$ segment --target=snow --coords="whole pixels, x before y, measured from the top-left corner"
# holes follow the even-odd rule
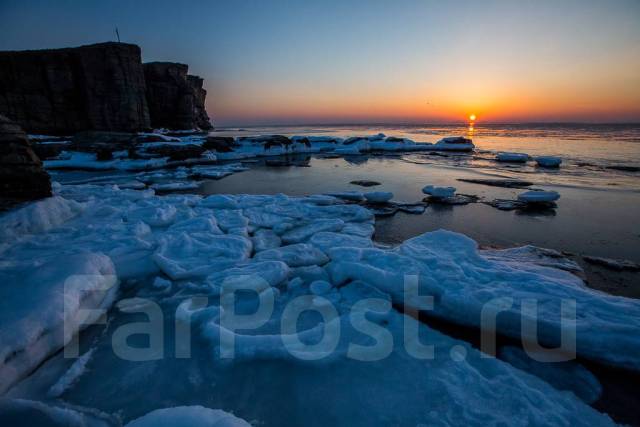
[[[563,160],[559,157],[549,156],[540,156],[535,158],[536,162],[537,162],[538,166],[550,168],[556,168],[560,166]]]
[[[531,203],[544,203],[553,202],[559,199],[560,195],[554,191],[541,191],[533,190],[522,193],[518,195],[518,200],[522,202]]]
[[[496,155],[496,160],[500,162],[526,163],[529,158],[528,154],[522,153],[505,152],[501,152]]]
[[[230,427],[250,427],[249,423],[230,414],[221,410],[207,408],[200,406],[182,406],[177,407],[158,409],[128,423],[125,427]]]
[[[431,196],[436,199],[443,199],[450,198],[455,196],[456,188],[454,187],[436,187],[432,185],[426,185],[422,190],[423,193]]]
[[[389,201],[393,198],[393,193],[389,192],[369,192],[364,194],[365,199],[369,202],[376,203],[385,203]]]

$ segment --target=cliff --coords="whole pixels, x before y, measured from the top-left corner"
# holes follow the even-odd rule
[[[149,128],[150,124],[140,48],[135,45],[120,43],[103,43],[73,48],[46,50],[0,52],[0,113],[14,120],[29,133],[55,134],[69,134],[84,130],[133,131]]]
[[[17,201],[43,198],[51,195],[51,187],[49,175],[44,170],[41,162],[34,153],[31,147],[26,135],[19,126],[0,114],[0,201],[0,207],[4,206],[6,200]]]
[[[151,126],[155,128],[186,129],[191,129],[195,128],[208,129],[212,128],[204,106],[206,92],[203,88],[203,80],[199,77],[188,74],[188,66],[184,64],[168,62],[151,62],[143,64],[151,122]]]
[[[206,94],[201,77],[188,75],[188,65],[158,61],[142,65],[140,47],[130,44],[109,42],[73,48],[24,51],[0,51],[0,113],[15,121],[26,131],[33,134],[66,135],[89,130],[131,132],[146,130],[152,127],[175,129],[212,128],[204,106]]]

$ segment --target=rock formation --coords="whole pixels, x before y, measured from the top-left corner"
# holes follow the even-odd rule
[[[36,199],[51,196],[51,190],[50,176],[44,171],[41,162],[33,151],[26,135],[18,125],[0,114],[0,198],[15,201]]]
[[[111,42],[72,48],[45,50],[0,52],[0,113],[14,120],[29,133],[46,134],[70,134],[85,130],[104,130],[135,131],[150,128],[149,113],[146,97],[144,75],[141,63],[141,51],[137,45]]]
[[[206,92],[203,88],[203,80],[199,77],[188,74],[188,66],[184,64],[168,62],[152,62],[143,64],[144,70],[151,123],[152,127],[157,128],[165,127],[171,129],[211,129],[211,125],[204,106]]]
[[[206,94],[201,78],[187,74],[188,66],[183,64],[160,62],[142,64],[140,47],[130,44],[110,42],[64,49],[0,52],[0,112],[16,122],[26,131],[33,134],[68,135],[87,130],[100,131],[137,132],[155,127],[179,130],[199,128],[210,129],[211,125],[204,106]]]

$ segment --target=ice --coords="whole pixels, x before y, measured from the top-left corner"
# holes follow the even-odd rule
[[[362,192],[354,191],[345,191],[341,192],[338,192],[328,193],[329,196],[336,197],[342,199],[353,201],[360,201],[364,200],[364,195]]]
[[[128,423],[125,427],[250,427],[251,425],[245,421],[221,410],[207,408],[200,406],[180,406],[155,410],[143,416]]]
[[[526,163],[529,159],[528,154],[522,153],[505,152],[501,152],[496,155],[496,160],[500,162]]]
[[[260,252],[266,250],[275,248],[280,247],[282,242],[280,237],[273,231],[268,229],[258,229],[252,237],[253,246],[255,252]]]
[[[9,426],[23,426],[28,425],[32,426],[55,427],[107,427],[112,426],[115,420],[108,417],[102,414],[96,414],[88,412],[82,412],[77,408],[50,405],[37,401],[22,399],[0,399],[0,425]]]
[[[419,298],[404,297],[404,274],[415,274],[420,294],[434,296],[434,308],[424,313],[454,323],[478,327],[482,308],[496,298],[513,298],[513,307],[501,313],[496,326],[501,334],[521,339],[521,308],[526,301],[537,300],[540,313],[537,325],[541,344],[555,347],[560,328],[559,317],[561,300],[576,300],[578,355],[596,361],[640,370],[639,302],[589,290],[580,279],[565,270],[573,270],[569,262],[538,248],[480,251],[474,241],[455,233],[440,231],[415,237],[394,248],[378,248],[371,240],[374,217],[368,209],[327,196],[289,197],[282,195],[155,195],[152,190],[137,191],[97,185],[63,185],[58,196],[83,207],[64,222],[27,230],[24,240],[7,242],[0,265],[0,337],[2,344],[0,379],[12,383],[23,377],[65,342],[43,341],[61,318],[59,285],[70,273],[97,274],[90,287],[108,279],[125,281],[126,296],[109,315],[110,325],[120,325],[141,308],[144,295],[177,314],[168,317],[166,327],[175,327],[174,320],[192,324],[194,356],[186,361],[169,356],[157,361],[135,363],[115,358],[110,346],[112,327],[97,335],[91,354],[60,371],[43,389],[75,405],[116,412],[121,422],[173,423],[175,408],[157,410],[159,406],[204,405],[197,413],[198,420],[207,420],[205,407],[222,408],[250,421],[267,425],[369,425],[373,422],[389,425],[508,425],[516,419],[530,425],[612,425],[611,421],[570,393],[558,391],[546,382],[499,359],[482,357],[479,351],[399,312],[395,307],[425,308]],[[225,285],[248,285],[261,294],[273,295],[274,315],[256,330],[233,329],[224,321],[229,312],[219,304]],[[334,308],[338,316],[320,317],[315,312],[301,314],[296,325],[300,338],[282,329],[282,314],[289,303],[297,304],[306,297],[311,310]],[[370,356],[369,348],[390,338],[393,343],[382,357],[365,363],[353,355]],[[235,339],[237,359],[221,359],[220,336]],[[210,296],[207,308],[179,302],[193,294]],[[88,297],[88,307],[109,308],[114,296]],[[337,338],[334,351],[312,346],[324,337]],[[434,358],[416,358],[415,354],[426,356],[420,344],[433,345]],[[239,309],[251,308],[253,300],[241,294]],[[295,404],[278,405],[259,396],[280,396],[282,401]],[[177,410],[175,417],[192,425],[189,415]],[[281,246],[281,237],[305,242]],[[373,325],[379,328],[364,334],[362,328]]]
[[[99,253],[82,253],[64,257],[63,263],[53,254],[45,261],[40,261],[35,264],[36,268],[25,268],[22,264],[0,270],[0,299],[2,306],[0,314],[0,393],[4,392],[52,353],[63,347],[87,323],[97,320],[99,315],[97,310],[88,311],[88,309],[107,309],[112,303],[118,288],[115,268],[109,257]],[[19,292],[15,287],[20,283]]]
[[[161,237],[160,246],[154,254],[153,259],[162,271],[174,280],[205,276],[221,268],[229,267],[248,258],[252,249],[251,241],[244,237],[233,235],[213,235],[209,233],[197,232],[189,233],[181,232]]]
[[[395,302],[422,307],[419,299],[405,301],[403,292],[406,275],[415,276],[420,294],[433,296],[437,301],[427,313],[454,323],[477,327],[481,326],[482,310],[490,310],[505,297],[509,303],[497,318],[496,327],[499,333],[528,342],[535,340],[530,329],[521,329],[521,324],[536,325],[539,344],[554,348],[558,346],[558,338],[561,331],[571,327],[572,323],[561,324],[561,301],[569,301],[576,306],[576,353],[582,357],[607,364],[640,371],[640,340],[635,332],[640,328],[640,301],[608,295],[586,287],[581,279],[566,271],[526,262],[514,262],[513,257],[502,259],[493,251],[487,256],[477,249],[477,243],[461,234],[440,230],[409,239],[394,250],[338,248],[329,251],[331,262],[327,267],[333,284],[339,284],[351,280],[363,280],[392,295]],[[530,305],[535,303],[538,315],[530,313]]]
[[[393,193],[389,192],[369,192],[364,194],[365,199],[369,202],[376,203],[385,203],[389,201],[393,198]]]
[[[295,228],[284,233],[281,237],[282,241],[286,244],[298,243],[305,242],[315,234],[322,231],[341,231],[345,224],[343,220],[337,219],[325,219],[312,222],[303,226]]]
[[[359,248],[364,247],[372,247],[373,243],[369,238],[361,237],[354,235],[330,232],[318,232],[308,241],[325,252],[333,248],[346,246]]]
[[[371,238],[375,232],[375,228],[372,224],[366,223],[347,223],[342,230],[342,233],[347,234],[355,235],[360,237]]]
[[[60,197],[54,196],[27,205],[17,210],[8,212],[0,216],[0,243],[7,242],[24,235],[42,233],[61,225],[78,214],[84,209],[84,205],[80,203]]]
[[[522,202],[531,203],[544,203],[553,202],[559,199],[560,195],[554,191],[543,191],[533,190],[522,193],[518,195],[518,200]]]
[[[328,282],[323,280],[318,280],[313,282],[312,282],[309,287],[312,293],[316,295],[322,295],[326,294],[332,289],[332,285]]]
[[[188,181],[186,182],[179,182],[163,183],[159,183],[151,185],[151,188],[158,191],[169,191],[188,190],[195,189],[199,188],[201,184],[198,182]]]
[[[266,250],[258,253],[254,256],[254,260],[263,261],[271,260],[274,261],[282,261],[291,267],[296,267],[316,265],[323,265],[330,259],[320,250],[314,246],[304,243],[283,246],[279,248]]]
[[[499,357],[517,368],[530,373],[544,380],[559,390],[567,390],[572,392],[588,404],[595,403],[600,397],[602,393],[602,387],[596,377],[582,365],[576,361],[556,362],[548,362],[533,360],[525,351],[516,347],[508,346],[500,349],[499,353]],[[540,354],[533,354],[537,359],[544,360],[544,355]]]
[[[89,362],[96,348],[93,348],[75,360],[71,366],[59,380],[49,389],[48,394],[51,397],[56,398],[61,396],[68,389],[73,386],[73,383],[77,381],[80,376],[85,372],[87,363]]]
[[[563,160],[559,157],[549,156],[540,156],[535,158],[536,162],[537,162],[538,166],[550,168],[556,168],[560,166]]]
[[[450,198],[455,196],[456,188],[454,187],[436,187],[432,185],[426,185],[422,190],[423,193],[431,196],[436,199],[443,199]]]

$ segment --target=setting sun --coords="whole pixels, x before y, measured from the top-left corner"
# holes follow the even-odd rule
[[[469,117],[470,122],[471,121],[475,121],[476,120],[476,116],[475,114],[471,114]]]

